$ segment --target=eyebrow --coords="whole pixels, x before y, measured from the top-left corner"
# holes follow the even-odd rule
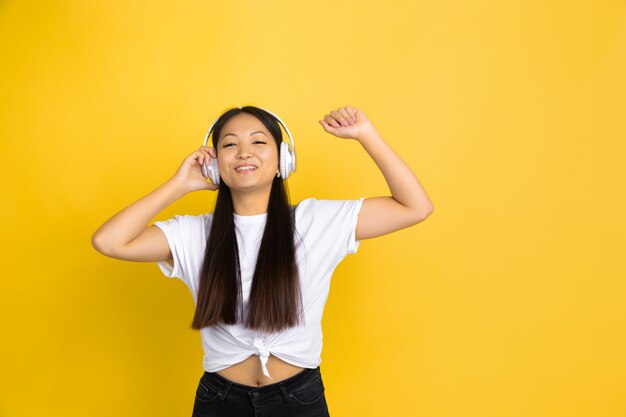
[[[231,135],[237,137],[239,136],[234,133],[226,133],[226,134],[222,136],[222,140],[223,139],[227,136]],[[251,132],[250,135],[251,136],[258,133],[261,133],[265,135],[266,134],[262,131],[253,131],[255,132]]]

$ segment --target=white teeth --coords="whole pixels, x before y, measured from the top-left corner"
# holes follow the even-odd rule
[[[254,170],[257,168],[253,166],[246,166],[244,167],[239,168],[235,169],[238,171],[247,170]]]

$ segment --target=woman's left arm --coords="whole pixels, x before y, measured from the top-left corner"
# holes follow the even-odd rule
[[[320,122],[325,131],[341,138],[357,140],[372,158],[382,173],[388,185],[392,195],[388,197],[373,197],[364,199],[358,218],[356,233],[356,240],[367,239],[390,233],[416,224],[427,218],[434,211],[434,206],[428,197],[424,189],[412,171],[385,141],[362,111],[352,106],[345,106],[329,113]]]

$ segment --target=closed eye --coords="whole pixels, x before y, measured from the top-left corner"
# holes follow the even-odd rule
[[[235,143],[229,143],[231,144],[227,144],[222,147],[229,147],[231,145],[235,145]],[[260,143],[264,144],[267,142],[261,141],[260,140],[258,141],[252,142],[255,143]]]

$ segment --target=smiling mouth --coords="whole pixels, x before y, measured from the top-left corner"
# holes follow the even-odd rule
[[[255,171],[259,168],[251,166],[253,167],[240,169],[235,169],[236,172],[240,174],[247,174]]]

